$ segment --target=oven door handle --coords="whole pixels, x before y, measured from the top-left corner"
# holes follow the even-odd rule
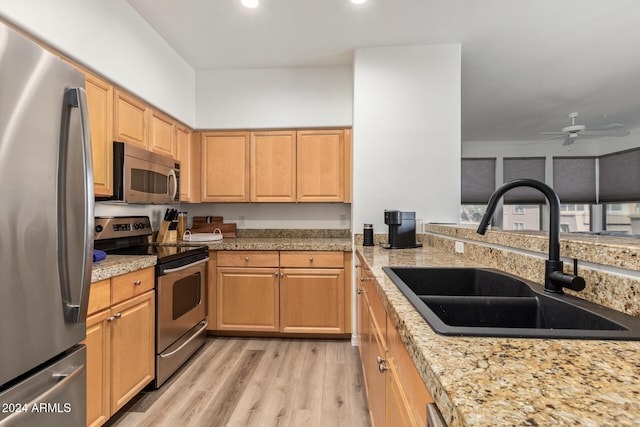
[[[162,274],[169,274],[185,270],[192,267],[205,263],[209,261],[209,257],[207,257],[203,259],[184,266],[179,267],[171,269],[166,269],[161,271]]]
[[[205,320],[199,323],[203,326],[195,333],[177,349],[169,353],[165,354],[160,354],[160,359],[163,359],[168,358],[179,352],[187,345],[196,338],[197,338],[200,333],[207,328],[208,324],[209,323]]]

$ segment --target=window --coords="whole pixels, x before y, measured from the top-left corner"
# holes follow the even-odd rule
[[[503,209],[503,230],[529,230],[534,231],[541,230],[541,205],[505,205]]]
[[[486,210],[487,204],[481,205],[461,205],[460,212],[460,223],[470,225],[468,224],[478,225]]]
[[[591,205],[585,204],[560,204],[560,214],[561,232],[585,232],[591,230]]]
[[[632,235],[636,235],[640,234],[640,203],[634,203],[614,203],[605,205],[604,220],[604,230],[614,232]]]

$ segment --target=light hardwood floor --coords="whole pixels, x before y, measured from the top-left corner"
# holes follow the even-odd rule
[[[228,338],[208,338],[207,342],[189,362],[158,390],[143,392],[111,419],[106,425],[112,427],[192,426],[205,427],[241,426],[348,427],[370,426],[369,415],[358,351],[349,341],[286,339]]]

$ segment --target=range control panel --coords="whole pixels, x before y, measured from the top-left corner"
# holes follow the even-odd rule
[[[127,237],[152,235],[152,229],[149,217],[145,216],[134,216],[130,217],[95,217],[95,229],[94,240],[100,240]]]

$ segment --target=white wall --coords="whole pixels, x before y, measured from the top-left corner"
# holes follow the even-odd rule
[[[125,0],[0,0],[0,17],[4,18],[55,48],[75,61],[84,65],[190,126],[195,126],[195,72],[149,25]]]
[[[355,53],[354,68],[354,102],[353,141],[354,151],[353,230],[359,231],[364,223],[372,223],[376,232],[387,232],[383,216],[385,208],[416,212],[416,217],[428,222],[458,222],[460,195],[461,117],[461,50],[459,45],[423,46],[357,49]]]
[[[199,129],[244,129],[267,128],[324,127],[352,126],[352,104],[353,82],[352,68],[348,66],[330,67],[254,69],[241,69],[198,71],[196,75],[196,124]]]

